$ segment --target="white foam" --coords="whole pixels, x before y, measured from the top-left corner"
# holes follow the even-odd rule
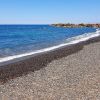
[[[77,36],[73,38],[72,39],[71,37],[72,41],[58,45],[52,47],[46,48],[39,50],[33,51],[35,52],[26,53],[18,55],[10,56],[2,58],[0,58],[0,63],[9,61],[23,57],[26,57],[32,55],[41,53],[46,52],[60,48],[66,46],[73,44],[76,44],[80,42],[88,40],[88,39],[100,36],[100,30],[95,31],[97,32],[85,34],[78,36]]]

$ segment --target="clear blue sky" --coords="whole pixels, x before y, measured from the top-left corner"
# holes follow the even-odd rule
[[[60,23],[60,22],[63,23],[69,22],[74,23],[79,23],[83,22],[88,23],[94,23],[99,22],[100,24],[100,0],[0,0],[0,24],[43,24]]]

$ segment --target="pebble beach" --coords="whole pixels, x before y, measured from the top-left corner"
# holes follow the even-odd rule
[[[57,50],[49,52],[21,61],[2,66],[0,68],[0,100],[100,100],[100,37],[97,38],[88,40],[88,41],[80,43],[67,47],[61,48]]]

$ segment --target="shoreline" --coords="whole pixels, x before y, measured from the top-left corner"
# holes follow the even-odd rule
[[[11,79],[13,79],[17,77],[21,77],[20,76],[28,74],[29,72],[33,72],[41,69],[42,68],[46,67],[48,63],[49,63],[54,60],[59,59],[63,57],[65,57],[74,53],[78,52],[84,48],[84,46],[92,43],[99,42],[100,40],[100,35],[99,37],[95,37],[90,39],[86,41],[79,42],[79,43],[68,46],[65,46],[61,48],[59,48],[55,50],[39,54],[40,55],[35,55],[34,57],[30,57],[26,59],[20,60],[22,61],[13,62],[11,63],[0,67],[0,83],[4,83]]]
[[[20,61],[25,60],[38,55],[41,55],[42,53],[51,52],[58,49],[71,46],[72,44],[72,46],[79,43],[84,42],[90,39],[95,38],[100,36],[100,31],[97,30],[96,32],[90,33],[85,34],[85,33],[82,35],[81,35],[74,37],[73,37],[69,39],[74,39],[68,42],[57,45],[50,47],[42,49],[27,53],[17,55],[5,57],[4,58],[0,58],[0,67],[6,65],[13,63],[15,63]],[[93,34],[94,33],[96,34]]]

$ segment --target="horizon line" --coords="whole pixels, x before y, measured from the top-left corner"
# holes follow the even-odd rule
[[[92,22],[94,23],[90,22],[86,22],[88,23],[84,22],[77,23],[67,22],[66,23],[60,22],[56,23],[58,22],[54,23],[39,23],[41,24],[37,23],[32,23],[34,24],[30,23],[14,23],[16,24],[12,23],[1,23],[0,25],[45,25],[58,24],[66,24],[70,23],[71,24],[82,24],[80,23],[87,24],[100,24],[100,22]]]

